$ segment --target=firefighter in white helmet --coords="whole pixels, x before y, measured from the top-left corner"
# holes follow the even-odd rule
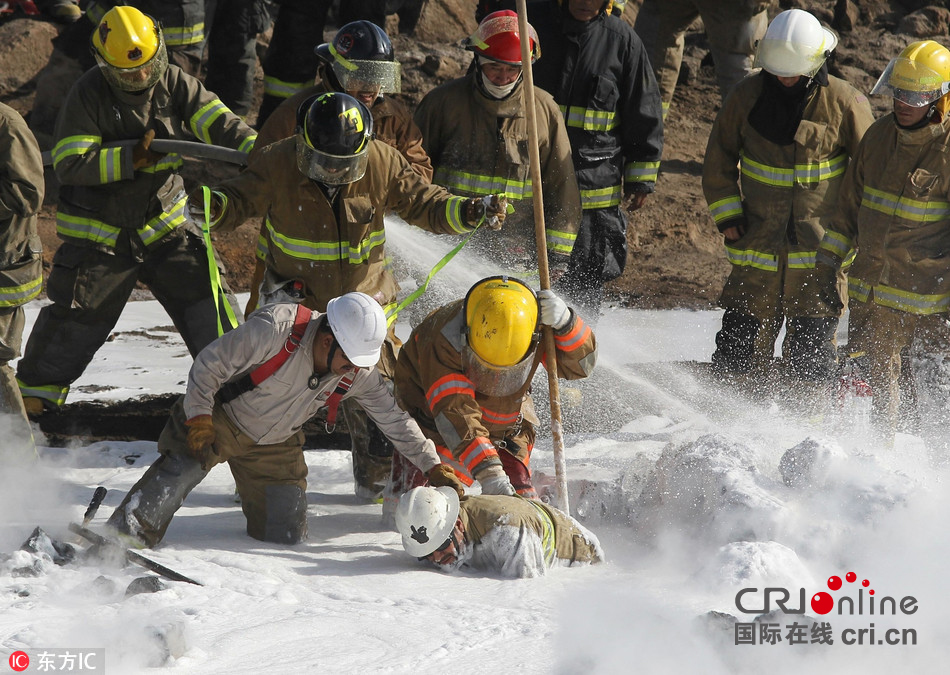
[[[877,120],[865,134],[842,185],[835,216],[819,245],[818,260],[829,305],[841,306],[831,286],[835,271],[853,248],[858,250],[849,271],[849,350],[867,354],[874,420],[885,440],[891,441],[898,422],[902,349],[918,362],[917,375],[930,375],[916,387],[932,402],[932,411],[920,411],[921,432],[935,451],[947,452],[946,415],[948,403],[945,366],[950,350],[948,315],[950,308],[950,163],[947,151],[950,141],[950,50],[932,39],[912,43],[890,62],[871,93],[892,96],[894,112]]]
[[[303,424],[320,411],[332,426],[341,400],[356,399],[390,441],[424,473],[433,485],[463,488],[450,469],[440,463],[433,442],[426,439],[415,422],[397,404],[376,367],[387,331],[386,318],[378,302],[364,293],[352,292],[329,301],[325,315],[293,303],[273,304],[254,313],[245,324],[221,337],[200,353],[191,370],[185,395],[177,402],[157,445],[162,456],[130,490],[107,524],[122,537],[147,546],[156,546],[181,503],[215,465],[227,461],[234,477],[251,538],[290,545],[306,538],[306,465],[303,454]]]
[[[460,499],[454,491],[448,488],[417,487],[401,496],[394,518],[406,552],[420,559],[431,562],[444,571],[453,571],[463,566],[511,578],[528,578],[544,575],[551,567],[593,564],[604,561],[604,553],[596,536],[570,516],[545,503],[516,496],[466,496]]]
[[[804,382],[827,383],[834,377],[836,360],[835,334],[840,308],[830,309],[820,298],[814,260],[818,245],[835,212],[844,173],[864,133],[873,120],[867,98],[844,81],[828,74],[825,61],[836,45],[836,37],[807,12],[793,8],[776,16],[757,48],[756,63],[762,71],[740,82],[726,99],[710,133],[703,168],[703,190],[715,224],[724,237],[725,252],[733,267],[718,302],[725,310],[712,359],[714,371],[726,377],[753,375],[748,382],[768,382],[772,369],[774,344],[784,321],[787,334],[782,349],[784,373],[806,390]]]

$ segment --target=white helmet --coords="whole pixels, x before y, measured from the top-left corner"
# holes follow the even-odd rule
[[[401,496],[395,515],[396,528],[401,535],[404,548],[411,555],[418,557],[428,556],[441,546],[450,536],[454,529],[460,508],[459,498],[456,491],[449,487],[416,487]]]
[[[818,19],[808,12],[798,9],[789,9],[778,14],[769,25],[764,38],[758,42],[753,66],[763,68],[774,76],[791,77],[802,75],[809,77],[814,75],[837,45],[837,36],[831,31],[822,27]]]
[[[356,366],[366,368],[376,365],[380,358],[380,349],[387,332],[387,323],[385,315],[379,303],[367,294],[359,292],[351,292],[332,299],[327,304],[327,320],[337,342],[348,360]]]

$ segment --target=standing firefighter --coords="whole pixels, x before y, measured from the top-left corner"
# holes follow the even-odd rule
[[[349,293],[330,301],[325,315],[291,303],[272,305],[255,313],[247,322],[202,350],[190,372],[186,394],[176,404],[157,444],[162,455],[132,488],[107,522],[114,531],[135,538],[141,544],[154,547],[163,537],[171,519],[187,496],[217,463],[227,462],[234,476],[251,538],[290,545],[306,538],[306,465],[303,453],[303,423],[323,408],[331,420],[341,400],[358,399],[391,441],[428,475],[433,485],[448,486],[453,495],[463,489],[449,468],[440,464],[431,441],[426,440],[415,423],[398,405],[375,367],[387,329],[385,317],[377,301],[362,293]]]
[[[464,298],[439,308],[414,329],[399,355],[395,372],[396,394],[401,406],[414,417],[428,438],[433,440],[444,462],[451,463],[466,485],[478,479],[483,494],[536,496],[529,467],[538,422],[530,392],[533,376],[546,354],[539,344],[541,324],[553,327],[559,377],[574,379],[589,377],[596,363],[596,345],[593,331],[550,289],[535,293],[521,281],[506,277],[490,277],[475,284]],[[393,464],[393,477],[384,502],[384,514],[393,512],[398,495],[421,482],[421,477],[397,458]]]
[[[331,297],[352,291],[366,292],[387,309],[393,308],[398,287],[386,261],[384,215],[393,210],[410,223],[435,233],[458,234],[469,232],[485,219],[493,227],[500,227],[505,215],[506,201],[493,196],[469,199],[456,196],[422,178],[395,148],[373,139],[373,119],[367,107],[347,94],[332,92],[314,98],[300,107],[297,136],[268,145],[243,174],[222,184],[214,193],[212,209],[216,230],[230,231],[250,217],[264,216],[265,231],[261,243],[266,269],[261,295],[262,304],[292,299],[322,311]],[[357,494],[376,499],[390,473],[391,449],[369,423],[356,418],[348,406],[346,422],[354,442],[354,473]],[[392,373],[398,340],[390,330],[380,367],[385,376]]]
[[[947,326],[950,303],[950,181],[950,49],[930,40],[909,44],[886,68],[871,93],[893,96],[893,112],[876,121],[866,132],[842,185],[837,214],[820,243],[818,265],[826,299],[831,307],[840,308],[840,300],[834,292],[835,271],[853,247],[858,251],[849,272],[849,351],[865,353],[868,357],[873,413],[884,437],[892,440],[898,419],[901,350],[907,348],[933,365],[939,375],[926,387],[936,403],[931,414],[920,416],[930,442],[946,448],[946,360],[950,354],[950,331]]]
[[[835,334],[841,307],[830,308],[822,301],[815,266],[817,247],[837,208],[840,189],[848,163],[873,118],[867,99],[845,82],[828,74],[825,61],[838,39],[808,13],[797,9],[783,12],[774,19],[757,49],[756,64],[764,70],[742,81],[727,97],[710,133],[703,169],[703,190],[714,220],[725,241],[725,249],[733,268],[718,302],[725,310],[712,359],[714,369],[724,375],[769,374],[775,343],[784,320],[783,361],[787,374],[804,381],[827,382],[834,376],[836,360]]]
[[[419,104],[414,117],[423,134],[425,150],[432,159],[435,171],[434,182],[460,194],[476,196],[502,192],[510,201],[524,201],[516,216],[506,221],[505,235],[485,242],[491,259],[510,269],[537,270],[537,263],[528,144],[528,129],[522,73],[522,54],[517,15],[510,11],[499,11],[484,17],[477,30],[467,41],[467,48],[474,52],[475,66],[466,76],[449,82],[429,92]],[[555,277],[566,270],[581,217],[581,209],[567,132],[557,106],[548,92],[536,90],[535,106],[549,263]],[[541,49],[533,29],[529,30],[532,61],[538,58]]]
[[[754,71],[753,58],[756,42],[765,34],[768,18],[769,0],[644,0],[636,19],[635,28],[646,46],[650,61],[653,65],[661,92],[664,119],[668,113],[678,79],[684,51],[686,31],[697,18],[701,18],[713,58],[720,95],[724,99],[735,84]]]
[[[20,115],[7,105],[0,103],[0,364],[0,412],[11,421],[11,430],[0,453],[6,461],[35,455],[32,434],[13,370],[8,362],[19,355],[25,321],[22,305],[38,296],[42,289],[42,269],[41,244],[36,225],[37,215],[42,205],[45,189],[42,158],[35,138]]]
[[[643,45],[634,30],[622,20],[610,14],[612,0],[550,0],[553,16],[543,17],[536,24],[542,44],[552,46],[534,70],[534,84],[552,94],[564,115],[573,154],[573,161],[584,214],[566,273],[558,286],[595,320],[599,313],[605,283],[623,274],[627,255],[625,210],[638,210],[654,190],[662,152],[663,134],[659,91]]]
[[[164,155],[149,148],[154,137],[195,140],[250,152],[256,134],[195,79],[167,62],[163,32],[153,20],[133,7],[118,6],[106,13],[91,40],[99,66],[86,72],[72,89],[60,112],[52,163],[62,184],[56,228],[61,240],[46,287],[52,304],[42,308],[16,372],[28,411],[33,414],[64,402],[71,383],[79,377],[111,332],[137,282],[145,283],[169,314],[193,356],[218,336],[226,304],[237,306],[232,294],[212,286],[208,250],[199,229],[185,216],[186,194],[181,176],[176,171],[184,164],[177,154]],[[116,144],[127,139],[141,139],[133,146]]]
[[[544,575],[549,568],[600,563],[605,559],[598,538],[570,516],[547,504],[514,496],[466,496],[460,500],[456,492],[448,488],[416,487],[401,497],[395,518],[405,551],[421,560],[430,561],[441,569],[450,572],[465,566],[511,578],[530,578]]]

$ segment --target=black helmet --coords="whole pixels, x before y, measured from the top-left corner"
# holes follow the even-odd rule
[[[371,113],[361,102],[344,93],[331,92],[309,98],[302,103],[297,113],[297,161],[299,170],[313,180],[328,185],[342,185],[358,181],[365,173],[368,157],[369,142],[373,133],[373,121]]]
[[[359,20],[346,24],[338,30],[332,42],[319,45],[314,49],[314,53],[331,68],[342,88],[347,91],[367,85],[379,87],[381,92],[396,93],[400,91],[401,65],[396,61],[392,44],[384,30],[370,21]]]

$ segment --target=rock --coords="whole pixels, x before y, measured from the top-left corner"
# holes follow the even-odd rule
[[[825,441],[816,441],[812,439],[807,439],[784,453],[779,463],[779,471],[786,485],[794,489],[814,488],[825,484],[834,470],[845,458],[843,451],[835,444]]]
[[[418,20],[413,31],[413,37],[419,40],[438,42],[457,42],[471,35],[477,27],[474,15],[474,4],[469,0],[439,0],[439,2],[426,2],[422,9]]]
[[[860,15],[858,7],[850,0],[837,0],[834,9],[834,16],[830,26],[841,33],[847,33],[852,31],[859,21]]]
[[[179,622],[174,622],[150,627],[145,628],[158,652],[150,660],[149,667],[162,667],[168,663],[169,658],[178,658],[184,655],[188,648],[185,629],[183,624]]]
[[[145,593],[154,593],[164,590],[168,587],[159,577],[150,575],[136,578],[132,581],[126,589],[125,596],[127,598],[134,595]]]
[[[944,36],[950,34],[950,9],[942,7],[930,6],[906,15],[897,27],[897,32],[921,38],[927,38],[937,36]]]

